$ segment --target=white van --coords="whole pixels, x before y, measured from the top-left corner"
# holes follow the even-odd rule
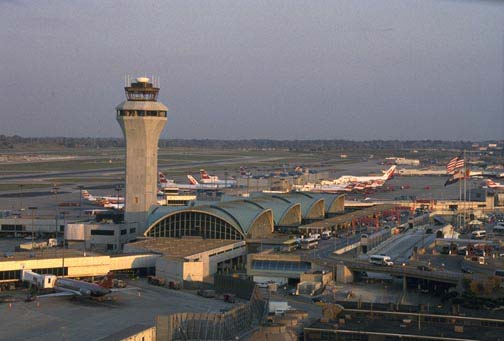
[[[483,230],[472,231],[472,239],[484,239],[486,236],[486,232],[487,231]]]
[[[327,240],[330,239],[332,234],[331,231],[323,231],[322,234],[322,238],[323,240]]]

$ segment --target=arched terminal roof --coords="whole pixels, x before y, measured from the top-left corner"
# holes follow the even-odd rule
[[[271,209],[273,213],[274,223],[275,226],[297,226],[301,224],[301,207],[300,203],[293,203],[285,199],[280,197],[268,196],[257,196],[247,200],[253,202],[258,205],[264,209]]]
[[[279,194],[272,194],[273,197],[282,199],[287,201],[291,203],[299,203],[301,206],[301,211],[302,219],[304,220],[323,219],[325,215],[325,203],[324,198],[320,197],[315,197],[309,194],[302,192],[289,192],[291,193]]]
[[[268,234],[273,232],[273,213],[271,209],[264,209],[261,206],[249,201],[240,200],[236,201],[220,202],[209,205],[198,205],[191,207],[158,207],[152,210],[148,216],[145,236],[156,235],[156,232],[152,230],[160,227],[162,222],[167,219],[184,214],[196,213],[217,218],[223,223],[228,224],[234,228],[243,238],[252,237]]]
[[[314,198],[323,198],[325,203],[325,211],[326,215],[332,215],[342,213],[344,212],[344,203],[345,195],[343,194],[318,193],[310,193],[308,194]]]

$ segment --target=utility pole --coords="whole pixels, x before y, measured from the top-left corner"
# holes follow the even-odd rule
[[[37,211],[37,207],[33,206],[29,207],[30,211],[31,209],[32,225],[31,237],[32,245],[32,253],[34,249],[34,230],[35,226],[34,221],[35,218],[34,213],[36,209]]]
[[[80,185],[79,184],[78,188],[80,192],[79,201],[79,217],[81,217],[82,213],[82,192],[84,188],[84,186]]]

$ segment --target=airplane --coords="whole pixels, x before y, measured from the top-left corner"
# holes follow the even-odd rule
[[[240,177],[243,178],[250,178],[251,176],[251,172],[246,170],[246,168],[242,166],[240,166]]]
[[[110,271],[100,284],[86,282],[84,281],[60,277],[53,275],[39,274],[29,270],[22,270],[22,280],[37,286],[40,289],[52,289],[56,291],[55,293],[39,295],[34,298],[65,297],[75,297],[100,298],[115,292],[134,289],[135,288],[119,289],[112,288],[113,275]]]
[[[108,208],[117,209],[115,210],[120,210],[124,209],[125,204],[123,203],[110,203],[107,201],[106,200],[103,204],[103,207]]]
[[[393,165],[381,176],[343,176],[337,179],[330,181],[325,180],[318,184],[311,184],[305,185],[297,190],[304,191],[323,193],[336,193],[371,190],[374,190],[383,186],[387,180],[391,178],[397,166]]]
[[[106,202],[113,204],[117,204],[124,203],[124,197],[122,196],[94,196],[90,194],[87,190],[83,190],[82,193],[82,197],[87,200],[93,203],[97,203]]]
[[[328,184],[340,184],[359,183],[361,184],[365,183],[369,183],[381,181],[385,182],[393,177],[397,165],[393,165],[381,176],[360,176],[344,175],[335,180],[322,182]]]
[[[189,181],[189,184],[183,184],[175,183],[174,180],[168,179],[166,177],[162,172],[158,172],[160,187],[162,192],[172,191],[174,192],[179,190],[186,191],[209,190],[215,190],[219,189],[219,186],[215,184],[200,184],[195,178],[190,175],[186,175]]]
[[[220,185],[223,187],[231,187],[236,185],[236,180],[232,177],[228,179],[222,180],[219,179],[218,176],[210,176],[205,169],[200,169],[200,182],[203,184],[215,184]]]
[[[504,184],[497,183],[489,179],[488,178],[485,182],[485,183],[488,188],[495,189],[504,189]]]

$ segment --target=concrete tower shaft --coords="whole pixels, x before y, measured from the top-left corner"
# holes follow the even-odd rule
[[[157,179],[158,169],[157,165],[158,151],[158,141],[161,133],[167,121],[166,115],[168,108],[156,100],[159,88],[153,86],[148,79],[142,77],[125,88],[127,100],[116,106],[117,120],[122,129],[126,144],[126,169],[125,218],[126,222],[139,222],[137,234],[143,232],[146,215],[151,206],[157,204]]]

